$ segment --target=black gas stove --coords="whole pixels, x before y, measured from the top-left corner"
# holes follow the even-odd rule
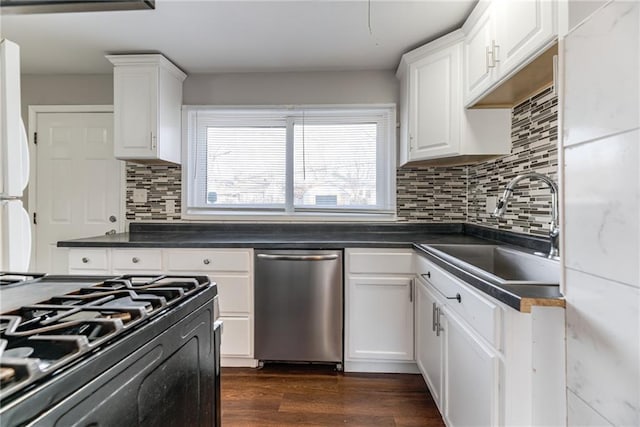
[[[219,362],[220,324],[218,317],[216,286],[205,276],[54,276],[26,273],[0,273],[0,425],[189,425],[206,426],[219,425]]]

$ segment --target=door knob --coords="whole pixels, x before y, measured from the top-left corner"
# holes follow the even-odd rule
[[[112,223],[115,223],[117,220],[116,216],[112,215],[109,217],[109,221]]]

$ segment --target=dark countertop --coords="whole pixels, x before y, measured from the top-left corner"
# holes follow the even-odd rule
[[[260,249],[336,249],[357,247],[413,248],[456,276],[485,293],[520,311],[529,312],[531,305],[547,305],[564,306],[564,300],[556,287],[527,286],[515,289],[491,284],[466,273],[458,271],[425,251],[419,244],[489,244],[499,242],[540,251],[548,250],[548,239],[502,231],[470,224],[456,223],[440,224],[227,224],[163,223],[131,223],[129,232],[63,241],[58,242],[58,247],[76,248],[80,247],[131,248],[221,248],[242,247]]]
[[[274,235],[270,234],[258,235],[253,234],[211,235],[196,233],[161,233],[152,232],[148,233],[123,233],[58,242],[58,247],[108,247],[183,248],[190,248],[243,247],[259,249],[337,249],[351,247],[370,247],[411,248],[414,242],[462,244],[487,242],[477,237],[459,234],[414,233],[332,233],[328,232],[322,235],[299,233],[283,235]]]

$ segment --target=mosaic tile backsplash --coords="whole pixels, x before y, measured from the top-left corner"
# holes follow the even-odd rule
[[[181,167],[177,165],[151,165],[147,166],[127,163],[126,174],[127,187],[126,192],[126,218],[130,221],[141,221],[150,220],[157,221],[180,220],[181,196]],[[147,203],[136,203],[133,199],[133,189],[147,190]],[[174,213],[168,213],[167,209],[170,199],[174,204]]]
[[[508,182],[517,175],[528,172],[537,172],[550,177],[557,182],[558,161],[557,152],[557,139],[558,133],[557,114],[558,100],[552,89],[548,88],[515,107],[512,112],[512,154],[498,159],[468,166],[468,211],[467,222],[517,232],[544,236],[548,235],[551,206],[551,197],[549,189],[544,185],[537,182],[522,181],[515,190],[504,216],[499,220],[486,213],[487,196],[500,196]]]
[[[523,182],[514,195],[503,219],[497,220],[486,213],[486,203],[489,196],[499,196],[510,179],[521,173],[533,171],[548,175],[557,181],[557,98],[549,88],[518,105],[512,110],[512,154],[471,166],[402,168],[397,170],[397,214],[399,222],[467,222],[511,231],[545,236],[548,232],[550,197],[548,189],[537,183]],[[141,166],[128,163],[127,168],[127,190],[126,194],[127,216],[128,221],[150,221],[179,220],[181,199],[181,166]],[[133,203],[133,189],[147,189],[148,203]],[[167,200],[174,200],[175,213],[167,213]]]

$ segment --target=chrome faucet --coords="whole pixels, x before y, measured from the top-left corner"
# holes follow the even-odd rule
[[[558,198],[558,188],[555,182],[547,176],[535,172],[531,172],[517,176],[508,183],[501,198],[498,201],[493,216],[498,218],[503,216],[506,210],[507,204],[513,193],[513,190],[519,182],[525,179],[542,181],[549,187],[552,196],[551,219],[549,234],[550,240],[550,249],[547,257],[551,259],[557,259],[559,256],[559,237],[560,231],[558,221],[559,221]]]

